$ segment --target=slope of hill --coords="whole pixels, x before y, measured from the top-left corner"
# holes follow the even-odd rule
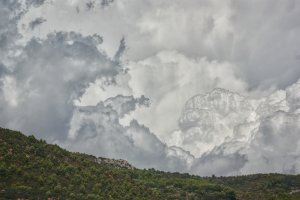
[[[172,173],[157,171],[153,169],[146,170],[136,169],[125,161],[102,158],[97,158],[93,156],[79,153],[72,153],[65,150],[56,145],[49,145],[45,141],[36,139],[32,136],[26,136],[19,132],[9,130],[0,128],[0,199],[117,199],[212,199],[216,200],[253,199],[299,199],[300,176],[282,175],[278,174],[258,175],[253,175],[237,177],[209,177],[203,178],[186,174]]]

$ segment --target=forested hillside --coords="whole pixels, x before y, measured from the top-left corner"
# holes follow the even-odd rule
[[[0,128],[0,199],[106,199],[201,199],[205,200],[264,199],[300,199],[299,192],[297,192],[300,188],[300,176],[282,175],[278,174],[254,175],[235,177],[203,177],[193,176],[186,174],[161,172],[151,169],[146,170],[136,169],[125,161],[99,158],[89,155],[69,152],[56,145],[50,145],[42,140],[38,140],[33,136],[26,136],[19,132]]]

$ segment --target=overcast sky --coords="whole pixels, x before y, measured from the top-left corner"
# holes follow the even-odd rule
[[[126,159],[138,167],[145,168],[153,167],[164,170],[186,172],[202,175],[226,175],[265,172],[300,173],[300,101],[300,48],[300,2],[291,0],[257,0],[249,1],[227,0],[223,1],[213,0],[70,0],[11,0],[0,2],[0,126],[20,130],[46,140],[51,143],[57,143],[68,149],[101,156]]]

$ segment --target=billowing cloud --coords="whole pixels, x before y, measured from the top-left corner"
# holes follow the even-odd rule
[[[129,48],[127,52],[128,59],[136,61],[145,59],[152,56],[161,51],[176,51],[192,58],[200,58],[205,57],[209,60],[216,60],[220,62],[229,62],[240,67],[237,72],[249,85],[253,89],[260,87],[265,89],[274,85],[282,89],[297,80],[300,76],[299,59],[298,60],[300,40],[298,36],[300,31],[299,17],[300,13],[300,3],[296,1],[267,0],[259,1],[226,1],[204,0],[200,1],[192,0],[183,1],[177,0],[169,0],[165,1],[153,0],[140,1],[136,0],[114,1],[104,10],[99,8],[101,1],[96,1],[98,7],[89,11],[85,9],[87,1],[61,1],[57,0],[38,8],[30,10],[22,20],[20,24],[27,24],[39,17],[47,18],[47,22],[42,24],[40,30],[27,33],[21,32],[29,37],[33,35],[44,37],[50,32],[56,30],[80,32],[84,35],[99,33],[105,37],[104,46],[108,53],[112,54],[118,46],[118,42],[121,37],[125,36]],[[81,8],[82,12],[76,13],[76,7]],[[40,15],[43,10],[43,16]]]
[[[147,99],[143,97],[136,99],[129,96],[120,96],[108,99],[94,106],[85,106],[76,108],[71,121],[71,129],[69,133],[69,139],[65,141],[62,145],[72,150],[90,153],[94,155],[101,156],[126,159],[137,167],[146,168],[153,167],[157,169],[172,171],[187,171],[190,162],[189,158],[192,157],[189,153],[184,151],[179,148],[170,148],[163,143],[146,127],[139,124],[136,120],[132,120],[128,126],[121,125],[119,120],[126,114],[134,110],[136,106],[148,106]]]
[[[1,6],[1,14],[8,16],[1,19],[3,25],[1,29],[1,56],[2,60],[1,69],[1,88],[0,99],[1,103],[0,107],[1,113],[0,123],[7,127],[21,130],[27,133],[34,133],[40,137],[48,138],[53,140],[65,138],[69,128],[68,124],[74,108],[73,101],[80,97],[89,83],[94,81],[99,78],[105,78],[109,84],[113,84],[114,78],[117,74],[123,73],[123,68],[117,63],[98,50],[99,46],[102,42],[102,38],[96,34],[85,37],[78,33],[71,32],[69,33],[64,32],[50,33],[44,41],[37,38],[33,38],[24,45],[19,44],[20,35],[17,30],[17,21],[23,15],[22,11],[31,5],[40,5],[42,1],[26,2],[25,6],[17,1],[12,1]]]
[[[233,136],[234,128],[239,124],[254,120],[250,118],[254,115],[253,111],[254,109],[248,99],[236,93],[223,89],[217,88],[212,91],[203,95],[197,95],[188,100],[185,105],[179,120],[179,130],[173,132],[169,137],[168,144],[180,146],[187,150],[191,151],[195,156],[199,156],[224,142],[226,138]]]
[[[199,158],[194,160],[191,170],[192,173],[201,174],[233,175],[253,173],[266,173],[270,172],[287,173],[300,173],[300,167],[299,147],[300,141],[299,135],[300,131],[299,96],[300,80],[285,90],[276,91],[269,96],[262,99],[252,99],[224,90],[215,90],[205,95],[198,95],[187,102],[181,121],[181,129],[174,132],[170,140],[170,144],[176,145],[191,151],[194,156]]]
[[[64,31],[75,31],[87,35],[98,33],[105,38],[102,47],[112,58],[119,45],[120,38],[125,37],[128,47],[123,58],[124,62],[129,64],[128,68],[133,68],[131,86],[136,88],[133,93],[144,94],[153,100],[152,106],[148,109],[139,111],[138,117],[155,132],[161,135],[168,134],[177,123],[175,119],[161,125],[161,118],[156,117],[148,118],[150,112],[167,119],[179,117],[179,113],[185,101],[193,95],[210,91],[216,87],[220,87],[247,95],[248,91],[266,94],[269,90],[282,89],[296,81],[300,76],[298,54],[300,42],[298,36],[300,31],[297,19],[300,14],[300,5],[295,1],[253,1],[249,2],[235,1],[198,1],[192,0],[184,1],[165,1],[149,0],[141,2],[136,0],[114,1],[104,9],[101,9],[101,1],[95,1],[95,9],[86,10],[86,3],[91,1],[62,1],[58,0],[35,9],[31,9],[21,20],[19,24],[19,29],[26,39],[35,36],[44,38],[50,32],[59,30]],[[201,78],[190,77],[190,88],[178,86],[177,80],[179,76],[174,76],[173,81],[169,79],[173,71],[182,73],[187,72],[186,78],[195,74],[201,76]],[[40,25],[39,30],[31,31],[21,28],[22,24],[27,25],[33,20],[42,16],[48,21]],[[153,83],[143,88],[139,88],[152,77],[151,72],[155,73]],[[160,86],[151,91],[151,96],[146,94],[151,86],[156,84]],[[167,108],[173,98],[178,98],[176,103],[172,103],[174,109]],[[218,77],[219,84],[214,84],[215,74],[225,74]],[[76,7],[80,8],[81,12],[77,14]],[[103,92],[94,90],[95,95]],[[162,89],[166,94],[161,98]],[[199,75],[203,71],[209,72],[204,74]],[[193,63],[193,67],[190,67],[189,63]],[[248,89],[242,92],[241,88]],[[170,75],[165,76],[171,70]],[[130,96],[132,93],[125,93]]]
[[[231,88],[236,91],[243,92],[246,90],[246,83],[235,75],[236,67],[230,63],[226,62],[210,61],[205,58],[197,59],[190,58],[178,52],[172,51],[164,51],[146,59],[136,62],[129,62],[127,65],[131,77],[129,81],[129,85],[132,89],[134,94],[138,96],[144,94],[148,97],[151,97],[151,106],[147,109],[135,112],[134,116],[140,120],[144,124],[150,127],[162,140],[168,140],[169,136],[168,135],[177,125],[181,111],[186,101],[192,96],[201,92],[206,92],[216,87]],[[150,117],[148,113],[151,113]]]
[[[3,89],[2,99],[7,103],[0,104],[3,115],[1,119],[1,124],[8,124],[8,127],[15,128],[28,132],[33,132],[52,137],[55,135],[63,137],[68,130],[68,121],[71,116],[73,108],[73,101],[78,98],[82,94],[89,83],[94,81],[98,78],[104,77],[112,82],[114,78],[122,69],[107,57],[98,51],[97,46],[102,39],[98,36],[82,37],[81,35],[73,33],[61,33],[50,34],[46,40],[32,39],[21,51],[20,55],[14,59],[15,65],[13,65],[2,79]]]

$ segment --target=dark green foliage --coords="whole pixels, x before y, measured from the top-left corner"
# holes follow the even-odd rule
[[[261,175],[237,177],[217,178],[203,178],[186,174],[162,172],[152,169],[146,170],[122,168],[113,166],[109,164],[100,164],[96,162],[96,157],[84,154],[69,152],[55,145],[49,145],[45,141],[36,139],[32,136],[27,137],[18,132],[0,128],[0,199],[106,199],[187,199],[220,200],[233,200],[237,197],[240,199],[288,199],[297,198],[297,193],[293,194],[288,194],[291,191],[299,188],[299,176],[271,175]]]
[[[277,200],[294,199],[298,194],[298,199],[300,200],[299,196],[300,192],[300,175],[295,176],[291,175],[273,174],[257,174],[253,175],[247,175],[235,177],[219,177],[214,179],[214,183],[218,183],[235,189],[236,194],[238,199],[248,199],[255,200],[259,199],[270,200],[279,199]]]

